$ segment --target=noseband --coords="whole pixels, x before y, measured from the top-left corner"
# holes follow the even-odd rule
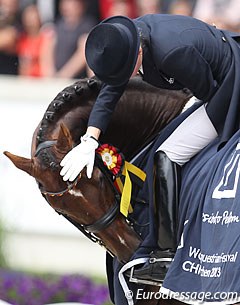
[[[104,164],[100,156],[96,154],[95,164],[98,167],[110,184],[114,193],[115,201],[111,208],[107,211],[105,215],[95,222],[95,223],[87,225],[83,224],[80,224],[73,220],[67,215],[60,213],[56,210],[55,210],[58,214],[62,215],[75,226],[87,237],[92,241],[101,245],[102,246],[106,247],[102,241],[93,233],[97,233],[105,229],[114,221],[120,210],[120,197],[119,193],[114,184],[114,178],[108,169]],[[68,193],[76,187],[81,177],[81,172],[72,184],[67,181],[67,186],[64,190],[57,192],[52,192],[44,190],[38,182],[39,188],[42,194],[49,204],[48,196],[53,197],[58,196],[56,197],[61,197]],[[40,151],[45,149],[50,148],[58,142],[55,139],[50,141],[46,141],[39,144],[36,150],[35,157],[39,155]],[[55,169],[61,166],[53,161],[49,163],[49,166]],[[48,155],[46,160],[50,161],[51,159]]]

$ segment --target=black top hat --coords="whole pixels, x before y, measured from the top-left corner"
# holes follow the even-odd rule
[[[86,59],[89,66],[98,78],[107,84],[115,86],[121,85],[125,83],[130,79],[135,67],[138,55],[140,43],[140,39],[137,28],[132,20],[123,16],[116,16],[106,19],[92,29],[87,39],[85,52],[86,54]]]

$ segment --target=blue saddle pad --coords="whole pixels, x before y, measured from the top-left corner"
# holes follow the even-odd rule
[[[221,150],[217,151],[218,143],[218,139],[206,148],[187,164],[183,171],[180,201],[180,227],[179,246],[174,260],[168,273],[163,286],[171,291],[184,294],[184,292],[201,301],[210,302],[220,302],[226,299],[236,299],[237,295],[240,291],[240,188],[239,178],[240,174],[240,131],[238,131]]]
[[[164,281],[162,291],[169,293],[171,297],[181,300],[185,303],[193,304],[193,300],[215,304],[221,302],[225,304],[233,304],[240,300],[238,296],[240,292],[240,189],[239,177],[240,171],[240,130],[226,144],[222,149],[218,150],[219,144],[218,138],[204,149],[185,166],[182,171],[182,180],[179,211],[179,245],[173,262]],[[156,246],[156,229],[153,217],[153,198],[152,189],[153,181],[152,172],[154,151],[178,125],[181,120],[177,119],[162,133],[153,146],[145,168],[147,172],[147,182],[139,194],[148,201],[148,206],[136,206],[134,213],[133,213],[139,224],[145,224],[140,231],[143,241],[132,258],[147,257],[152,249]],[[113,275],[111,280],[113,285],[114,303],[118,305],[129,304],[127,299],[118,280],[118,273],[122,266],[115,258],[112,265]],[[129,287],[135,296],[142,287],[129,282]]]

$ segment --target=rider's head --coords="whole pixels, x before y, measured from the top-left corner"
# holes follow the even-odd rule
[[[127,82],[133,74],[139,55],[140,43],[140,39],[137,28],[131,19],[123,16],[114,16],[103,21],[92,29],[88,37],[86,44],[86,59],[89,66],[100,80],[108,84],[116,86],[121,85]]]

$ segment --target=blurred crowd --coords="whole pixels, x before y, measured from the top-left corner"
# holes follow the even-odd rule
[[[93,75],[86,65],[84,53],[85,43],[87,35],[93,26],[102,20],[110,16],[117,15],[124,15],[133,18],[146,14],[153,13],[162,13],[186,15],[195,17],[223,29],[228,29],[232,31],[240,31],[240,0],[46,0],[0,0],[0,74],[18,75],[36,77],[53,77],[76,78]]]

